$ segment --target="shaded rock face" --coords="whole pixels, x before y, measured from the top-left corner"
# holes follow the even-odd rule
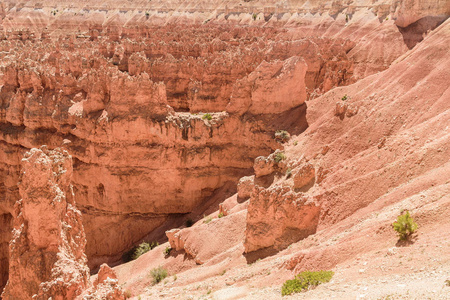
[[[9,280],[2,295],[3,299],[73,299],[77,296],[88,286],[89,274],[86,256],[84,252],[86,240],[82,224],[80,211],[76,209],[72,188],[70,182],[72,175],[72,160],[69,154],[64,150],[57,149],[50,151],[45,148],[34,149],[26,153],[22,162],[23,168],[19,189],[22,199],[16,203],[13,236],[10,245]]]

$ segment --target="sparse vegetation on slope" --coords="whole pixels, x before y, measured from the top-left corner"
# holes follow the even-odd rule
[[[154,285],[159,283],[160,282],[168,276],[168,273],[166,269],[161,266],[157,267],[159,268],[155,268],[150,271],[150,275],[153,279],[153,283]]]
[[[334,274],[334,271],[304,271],[296,276],[293,280],[288,280],[283,284],[282,291],[283,296],[304,291],[306,291],[319,285],[330,281]]]
[[[276,153],[276,154],[274,158],[274,161],[277,163],[281,162],[281,161],[286,159],[286,154],[285,156],[284,152],[280,152]]]

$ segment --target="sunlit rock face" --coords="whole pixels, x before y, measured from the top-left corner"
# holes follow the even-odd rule
[[[44,147],[40,149],[33,148],[25,154],[22,163],[21,181],[19,187],[21,198],[15,205],[13,235],[10,245],[9,280],[2,295],[2,299],[73,299],[80,294],[88,286],[89,278],[89,272],[85,250],[86,241],[81,218],[81,212],[77,209],[70,181],[73,173],[71,156],[65,150],[57,149],[50,151]]]

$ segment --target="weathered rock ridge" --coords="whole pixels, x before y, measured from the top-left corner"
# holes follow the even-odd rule
[[[83,290],[87,288],[89,280],[89,272],[85,250],[86,240],[81,218],[81,212],[77,209],[70,180],[72,176],[72,161],[70,156],[66,151],[57,149],[50,151],[45,148],[39,149],[35,148],[26,153],[22,163],[23,167],[19,189],[22,199],[16,202],[15,210],[13,235],[10,245],[9,280],[2,295],[2,299],[72,299],[81,294]]]
[[[81,212],[77,209],[71,182],[73,172],[72,163],[72,158],[67,151],[59,148],[50,151],[45,145],[40,149],[34,148],[26,153],[22,161],[21,180],[19,188],[22,199],[16,202],[14,216],[14,228],[10,245],[9,280],[1,297],[6,300],[51,299],[101,299],[118,300],[125,299],[114,272],[107,265],[103,265],[93,286],[90,281],[90,275],[85,253],[86,239],[82,222]]]

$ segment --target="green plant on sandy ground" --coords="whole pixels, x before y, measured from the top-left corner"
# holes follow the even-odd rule
[[[166,269],[161,266],[155,268],[150,271],[150,275],[153,279],[153,285],[157,284],[167,277],[168,275],[168,273]]]
[[[296,276],[293,280],[288,280],[283,284],[282,289],[282,294],[283,296],[304,291],[306,291],[319,285],[330,281],[334,274],[334,271],[304,271]]]
[[[418,226],[410,215],[409,211],[405,211],[405,212],[397,217],[397,221],[393,223],[393,227],[396,232],[398,233],[400,241],[401,240],[408,240],[413,233],[417,230]]]
[[[204,216],[204,218],[203,223],[207,224],[211,222],[213,218],[210,216],[208,217]]]

